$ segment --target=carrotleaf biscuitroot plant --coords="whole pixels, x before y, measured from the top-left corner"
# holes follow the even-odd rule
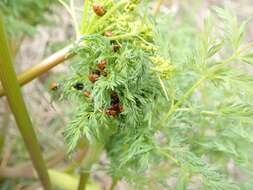
[[[244,37],[245,22],[239,25],[235,16],[229,11],[218,8],[214,9],[219,17],[212,19],[208,17],[205,22],[203,31],[199,33],[189,26],[178,25],[172,18],[167,28],[168,21],[161,16],[155,20],[143,10],[149,8],[143,3],[133,1],[85,1],[84,12],[81,25],[74,26],[80,29],[77,35],[79,39],[74,45],[71,53],[78,56],[70,65],[68,77],[59,83],[54,82],[50,85],[55,97],[61,100],[68,99],[75,109],[72,120],[65,129],[64,135],[69,148],[72,153],[82,139],[88,140],[90,150],[79,172],[87,174],[84,180],[93,170],[92,166],[97,160],[104,149],[110,162],[106,165],[100,165],[96,170],[106,170],[113,178],[112,190],[117,180],[124,179],[139,189],[187,189],[191,187],[195,189],[246,189],[253,184],[250,147],[252,148],[252,120],[253,108],[251,102],[253,96],[252,77],[245,69],[245,62],[252,65],[253,61],[250,51],[253,43],[241,45]],[[236,171],[241,172],[244,178],[239,180],[228,172],[226,167],[227,163],[232,163]],[[214,30],[215,23],[219,23],[218,30]]]

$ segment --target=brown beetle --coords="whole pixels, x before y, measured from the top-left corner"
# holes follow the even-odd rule
[[[101,60],[99,64],[97,64],[97,66],[100,70],[104,70],[107,63],[107,61],[105,60]]]
[[[118,50],[122,47],[118,44],[113,44],[113,46],[112,47],[114,52],[120,51]]]
[[[106,111],[106,114],[109,116],[113,116],[114,118],[117,114],[117,111],[113,110],[110,110],[110,109]]]
[[[97,16],[103,16],[106,12],[103,6],[102,6],[98,4],[93,4],[92,9],[93,7],[93,10]]]
[[[84,91],[83,95],[87,97],[90,97],[91,96],[91,92],[89,91]]]
[[[117,93],[113,91],[111,95],[111,104],[118,104],[120,100],[119,101],[119,97]]]
[[[50,89],[55,91],[56,90],[58,89],[58,83],[56,81],[52,81],[50,84]]]
[[[99,75],[97,74],[90,74],[88,77],[89,80],[94,83],[95,82],[99,79]]]

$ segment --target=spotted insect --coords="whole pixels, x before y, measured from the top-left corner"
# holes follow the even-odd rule
[[[92,6],[94,13],[98,16],[103,16],[106,12],[103,6],[102,6],[98,4],[93,4]]]

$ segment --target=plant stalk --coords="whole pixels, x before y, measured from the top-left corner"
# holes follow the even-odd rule
[[[88,29],[88,20],[89,6],[90,3],[89,0],[84,0],[84,10],[82,19],[81,30],[80,28],[81,32],[79,33],[84,34],[86,29],[87,27]]]
[[[112,184],[111,185],[109,189],[110,190],[114,190],[119,180],[119,178],[113,178]]]
[[[7,101],[3,103],[5,104],[4,106],[6,111],[5,112],[3,116],[2,129],[1,127],[0,136],[0,165],[1,163],[1,156],[4,149],[5,141],[6,141],[6,137],[8,129],[8,127],[10,119],[10,113]]]
[[[39,76],[40,75],[46,72],[51,69],[57,65],[74,56],[74,55],[69,53],[73,46],[71,45],[68,46],[60,50],[47,58],[40,63],[34,66],[17,76],[19,83],[21,86],[33,80]],[[0,84],[0,97],[4,95],[4,89],[3,89]]]
[[[22,136],[29,153],[32,161],[40,179],[45,190],[51,190],[51,184],[45,163],[43,159],[39,144],[35,133],[33,129],[32,123],[25,105],[18,82],[13,65],[12,57],[10,51],[8,43],[7,37],[4,26],[3,17],[0,12],[0,78],[3,88],[5,91],[10,108],[15,118],[17,125]]]
[[[37,78],[40,75],[48,71],[59,64],[71,58],[76,54],[72,53],[71,55],[70,51],[73,47],[73,45],[70,45],[66,47],[53,54],[47,58],[42,61],[38,64],[28,69],[22,73],[18,75],[18,81],[21,86],[22,86]],[[132,33],[125,35],[121,35],[108,38],[111,40],[117,40],[126,38],[131,37],[136,35],[136,33]],[[4,90],[0,83],[0,97],[4,96],[5,94]]]
[[[95,143],[91,145],[90,145],[87,153],[82,167],[81,168],[79,181],[78,190],[85,190],[86,185],[90,174],[90,170],[91,170],[93,164],[97,162],[103,150],[103,145],[99,143]]]

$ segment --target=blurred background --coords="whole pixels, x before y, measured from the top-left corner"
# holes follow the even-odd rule
[[[22,88],[26,103],[38,135],[43,150],[50,157],[46,158],[51,161],[53,166],[61,168],[68,163],[71,158],[65,155],[66,149],[62,133],[64,127],[68,121],[71,113],[71,108],[64,103],[58,104],[52,102],[49,87],[50,81],[55,80],[56,82],[59,77],[64,77],[63,73],[68,73],[67,64],[60,64],[49,72],[41,76]],[[66,10],[61,4],[56,2],[50,9],[50,12],[46,13],[46,23],[42,25],[38,25],[35,32],[30,35],[23,36],[20,43],[17,47],[17,52],[15,60],[15,66],[17,73],[19,73],[39,62],[52,53],[67,45],[74,40],[74,32],[71,18]],[[228,7],[236,13],[239,19],[244,19],[253,15],[253,0],[164,0],[159,10],[169,17],[173,18],[174,22],[179,23],[187,23],[191,27],[198,30],[202,27],[203,19],[209,14],[210,7],[217,6]],[[18,131],[13,118],[9,113],[5,98],[0,98],[0,125],[2,134],[5,138],[5,145],[0,147],[0,151],[1,166],[11,166],[23,163],[29,159],[20,135]],[[0,176],[0,190],[9,189],[39,189],[38,183],[34,183],[29,179],[21,181],[11,179],[3,182]],[[98,181],[103,187],[107,187],[110,183],[110,179],[106,177],[103,173],[99,172],[94,174],[94,179]],[[252,20],[247,28],[247,37],[252,40],[253,32],[253,24]],[[122,182],[116,187],[120,190],[128,189],[126,183]],[[157,9],[157,2],[153,1],[151,9]],[[235,172],[232,165],[228,162],[228,166],[231,172]],[[30,170],[29,166],[26,165],[28,173],[28,178]],[[169,22],[168,25],[168,34],[170,31]],[[100,163],[106,162],[106,157]],[[83,3],[76,0],[76,3]]]

